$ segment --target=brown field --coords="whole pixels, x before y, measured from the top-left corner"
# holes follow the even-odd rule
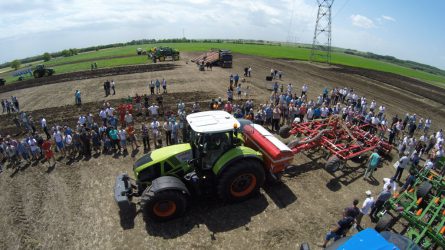
[[[138,151],[136,157],[101,155],[88,160],[80,159],[70,162],[61,158],[54,169],[49,169],[45,163],[26,166],[19,170],[8,168],[0,176],[0,249],[42,249],[218,249],[296,249],[299,243],[308,242],[317,250],[316,244],[321,242],[329,227],[339,219],[343,208],[351,205],[353,198],[357,197],[363,200],[365,191],[369,189],[376,195],[382,188],[382,179],[393,175],[395,171],[389,159],[375,174],[377,182],[368,182],[361,180],[366,167],[352,162],[349,167],[333,176],[322,168],[326,157],[320,152],[296,155],[293,167],[284,175],[282,184],[264,187],[259,196],[239,204],[223,204],[215,199],[194,199],[185,217],[166,223],[145,222],[141,213],[121,217],[113,198],[114,177],[121,172],[131,172],[133,161],[143,153]],[[148,67],[143,69],[116,73],[111,70],[99,75],[87,73],[90,78],[84,80],[80,73],[59,78],[64,81],[56,82],[48,79],[11,92],[0,91],[0,98],[7,98],[13,95],[18,97],[23,110],[29,111],[35,119],[45,115],[49,123],[74,124],[79,114],[90,112],[97,113],[104,99],[116,105],[129,95],[149,93],[147,83],[150,79],[167,78],[169,92],[164,98],[167,108],[174,110],[178,99],[184,100],[189,108],[194,101],[201,101],[203,109],[210,99],[220,96],[225,98],[230,73],[243,73],[242,69],[249,64],[253,69],[252,76],[243,87],[249,87],[247,93],[257,104],[265,103],[270,93],[270,83],[264,80],[272,67],[284,71],[283,84],[292,83],[297,92],[305,82],[309,85],[309,98],[316,98],[324,87],[345,86],[351,87],[361,95],[385,105],[390,115],[412,113],[433,118],[433,128],[441,127],[445,120],[445,93],[433,87],[418,87],[415,80],[390,74],[381,74],[371,71],[314,65],[304,62],[268,59],[235,54],[233,70],[214,67],[212,71],[199,72],[194,64],[184,62],[196,54],[186,54],[175,66],[152,70]],[[2,115],[0,121],[0,133],[15,135],[11,116]],[[107,79],[115,79],[117,95],[105,98],[102,83]],[[81,90],[84,105],[80,108],[73,106],[75,89]],[[367,226],[373,226],[367,217],[362,222]],[[144,118],[140,117],[136,120],[141,123]],[[397,157],[394,149],[392,156]]]

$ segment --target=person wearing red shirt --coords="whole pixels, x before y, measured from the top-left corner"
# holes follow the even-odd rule
[[[52,150],[52,142],[49,140],[45,140],[42,145],[42,149],[43,149],[46,161],[49,163],[49,167],[54,166],[55,164],[54,152]],[[53,159],[53,164],[51,164],[51,159]]]

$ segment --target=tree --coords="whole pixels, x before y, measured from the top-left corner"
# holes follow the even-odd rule
[[[21,65],[20,61],[16,59],[17,60],[12,61],[11,63],[11,67],[15,69],[15,70],[19,69]]]
[[[66,50],[66,49],[62,51],[62,55],[65,57],[69,57],[71,55],[69,50]]]
[[[51,57],[51,55],[47,52],[46,51],[43,55],[43,59],[45,62],[50,61]]]

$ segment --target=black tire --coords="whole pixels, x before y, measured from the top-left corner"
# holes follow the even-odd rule
[[[385,231],[392,226],[393,222],[393,218],[392,216],[388,214],[384,214],[384,216],[380,218],[376,225],[375,226],[375,230],[380,233],[380,232]]]
[[[265,175],[264,170],[262,165],[259,161],[251,159],[242,159],[244,160],[239,160],[224,169],[219,178],[217,189],[218,195],[223,201],[230,202],[235,202],[245,200],[249,198],[258,192],[260,188],[264,183],[265,179]]]
[[[327,161],[325,165],[325,168],[327,171],[332,173],[337,171],[341,166],[343,164],[341,160],[335,155],[332,155]]]
[[[284,139],[288,138],[290,137],[290,133],[291,127],[287,125],[282,126],[279,130],[279,134],[281,138],[282,137]]]
[[[187,206],[187,198],[185,194],[178,190],[166,190],[155,193],[151,192],[148,187],[143,193],[141,197],[141,204],[144,215],[153,220],[160,222],[170,220],[179,217],[185,213]]]
[[[423,198],[428,194],[429,194],[432,188],[432,184],[427,181],[424,181],[419,185],[417,189],[416,194],[418,198]]]

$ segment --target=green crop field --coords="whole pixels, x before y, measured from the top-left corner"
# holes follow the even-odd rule
[[[159,44],[135,45],[106,49],[84,53],[69,57],[56,58],[44,64],[49,67],[53,67],[56,71],[56,74],[78,71],[90,69],[91,62],[96,62],[99,68],[126,65],[150,63],[146,56],[136,56],[136,48],[141,48],[146,49],[157,46],[169,46],[185,52],[203,51],[207,51],[213,48],[217,48],[228,49],[235,53],[247,54],[271,58],[276,58],[300,60],[308,60],[310,53],[310,49],[294,46],[265,45],[257,44],[216,43],[163,43]],[[445,88],[445,76],[437,75],[404,67],[390,63],[348,54],[341,52],[333,52],[332,57],[332,63],[369,69],[398,74],[409,77],[415,78]],[[9,83],[15,79],[6,73],[1,73],[0,77],[6,78]]]

